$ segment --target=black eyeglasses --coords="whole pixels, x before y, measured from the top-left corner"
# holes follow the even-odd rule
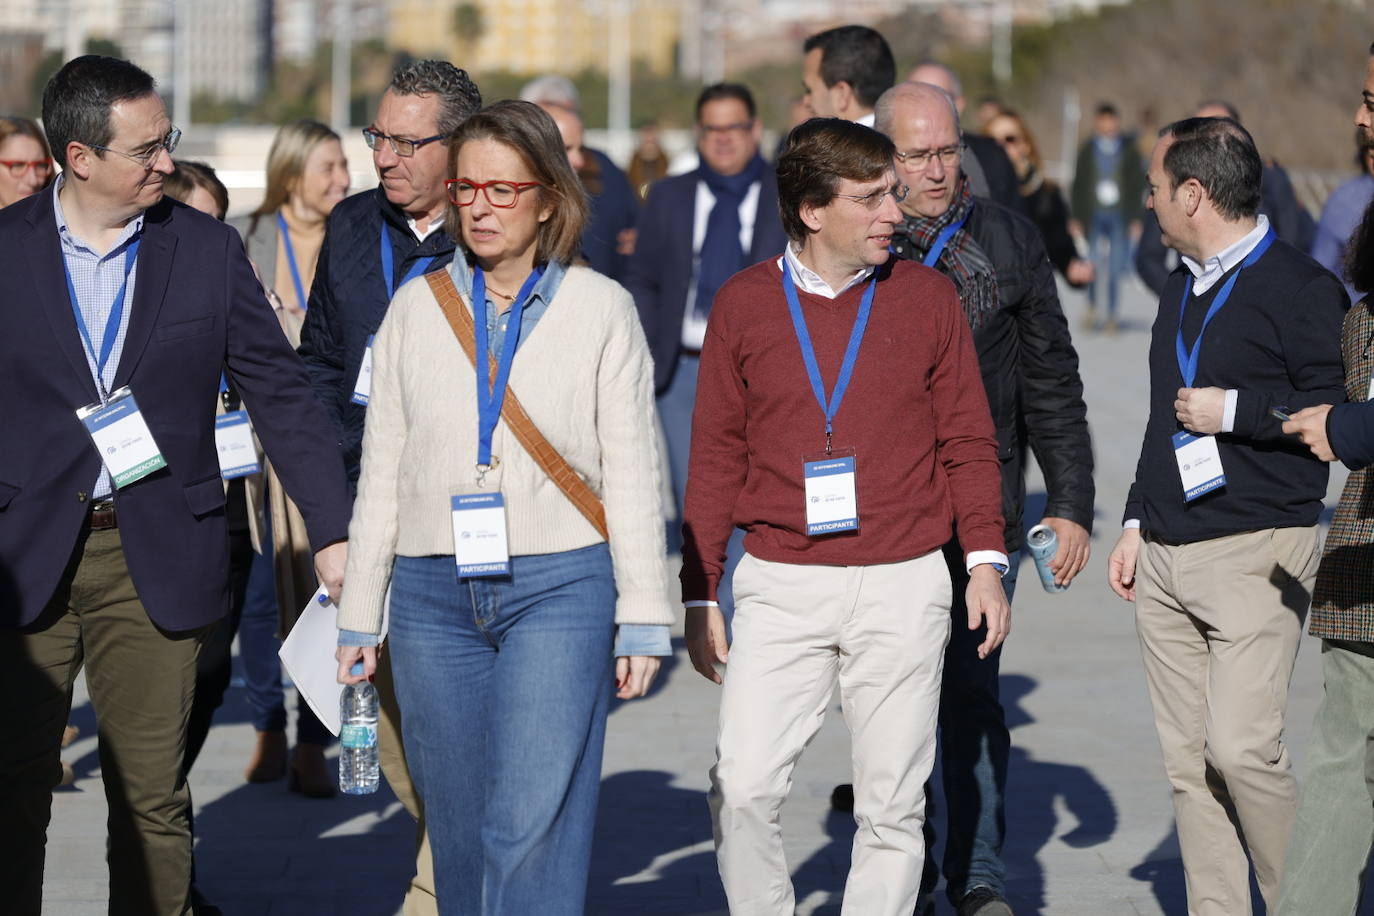
[[[906,168],[913,171],[922,171],[928,168],[934,159],[938,159],[945,168],[952,168],[960,163],[965,146],[964,141],[957,144],[937,149],[905,152],[896,152],[895,157]]]
[[[909,186],[903,184],[886,189],[881,189],[862,196],[857,195],[835,194],[835,196],[852,200],[860,203],[870,210],[878,209],[884,197],[890,194],[896,202],[900,203],[905,200],[909,193]]]
[[[448,135],[442,134],[420,139],[409,139],[396,137],[388,135],[369,127],[362,130],[365,142],[369,149],[374,151],[378,150],[383,141],[387,141],[393,153],[400,157],[412,157],[418,148],[433,142],[444,139]]]
[[[145,169],[152,169],[160,152],[165,150],[169,156],[175,151],[182,136],[181,130],[173,126],[166,137],[148,147],[143,151],[132,153],[128,153],[97,144],[85,144],[91,149],[114,153],[137,163]]]

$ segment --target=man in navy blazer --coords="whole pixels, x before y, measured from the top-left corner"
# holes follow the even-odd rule
[[[697,373],[708,309],[717,289],[734,273],[761,260],[781,256],[787,240],[779,218],[776,181],[772,168],[758,155],[762,132],[751,92],[741,84],[720,83],[704,88],[696,103],[696,125],[700,166],[694,171],[654,183],[638,220],[636,246],[623,282],[633,295],[654,361],[656,394],[667,441],[673,486],[680,517],[684,497]]]
[[[44,89],[43,116],[62,174],[55,186],[0,212],[0,317],[0,591],[0,718],[7,726],[0,748],[0,880],[9,913],[36,914],[41,908],[45,839],[73,680],[84,664],[99,731],[99,754],[109,808],[110,913],[177,914],[187,912],[191,862],[190,797],[181,768],[199,646],[228,607],[228,542],[215,436],[215,410],[222,369],[233,378],[286,488],[306,518],[321,581],[336,595],[341,585],[349,510],[345,477],[335,438],[231,228],[161,195],[178,136],[148,74],[124,61],[87,55],[65,64]],[[113,479],[76,411],[117,399],[123,387],[129,388],[166,467],[134,481]]]

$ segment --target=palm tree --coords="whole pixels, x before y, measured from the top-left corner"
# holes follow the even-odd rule
[[[463,64],[467,66],[465,59],[471,55],[473,50],[484,35],[486,26],[484,12],[480,3],[467,0],[454,7],[451,25]]]

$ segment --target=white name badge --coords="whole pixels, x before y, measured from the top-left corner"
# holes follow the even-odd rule
[[[1226,484],[1226,480],[1222,466],[1215,436],[1198,436],[1185,432],[1178,432],[1172,438],[1183,486],[1185,501],[1191,501]]]
[[[222,479],[228,480],[253,474],[261,470],[257,457],[251,428],[246,411],[238,410],[223,414],[216,418],[215,436]]]
[[[117,489],[168,466],[160,452],[129,388],[123,387],[114,392],[106,405],[93,404],[76,411],[78,417],[86,427]]]
[[[375,335],[370,335],[367,342],[359,373],[351,399],[352,403],[367,407],[369,402],[372,373],[372,349]]]
[[[1110,179],[1102,179],[1097,183],[1096,190],[1097,201],[1100,207],[1112,207],[1118,204],[1121,196],[1117,181]]]
[[[804,471],[807,535],[814,536],[858,530],[859,526],[857,507],[855,458],[851,455],[804,462]]]
[[[460,494],[451,498],[451,510],[457,571],[460,578],[505,576],[510,574],[510,566],[504,501],[501,493]]]

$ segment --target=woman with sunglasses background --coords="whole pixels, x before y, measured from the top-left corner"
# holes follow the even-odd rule
[[[264,471],[247,479],[248,500],[261,548],[250,574],[239,631],[240,653],[258,740],[244,777],[250,782],[269,782],[288,774],[287,721],[278,655],[280,643],[317,589],[311,552],[303,518],[282,489],[269,462],[259,455]],[[348,192],[349,173],[339,136],[327,126],[309,119],[286,123],[276,134],[267,158],[265,199],[250,215],[230,221],[243,237],[244,245],[288,339],[298,348],[311,285],[324,236],[326,219]],[[336,790],[323,754],[333,737],[299,697],[295,750],[289,761],[289,788],[310,797],[331,797]]]
[[[53,177],[54,169],[46,138],[41,128],[31,119],[13,116],[0,116],[0,208],[6,207],[47,187]]]
[[[1080,287],[1091,284],[1094,274],[1093,263],[1078,256],[1078,250],[1068,228],[1069,210],[1061,189],[1043,175],[1043,162],[1033,136],[1022,117],[1012,109],[1004,108],[985,125],[984,134],[997,140],[1009,157],[1016,171],[1027,212],[1039,227],[1052,263],[1070,285]]]
[[[340,621],[339,679],[351,684],[374,671],[385,594],[391,589],[388,643],[406,753],[429,823],[439,908],[443,914],[573,916],[583,913],[609,700],[645,695],[671,642],[651,357],[630,294],[616,282],[574,263],[589,207],[551,116],[531,103],[506,101],[471,115],[450,139],[450,204],[443,224],[460,244],[447,274],[454,287],[450,315],[472,314],[479,373],[461,347],[428,277],[412,280],[397,292],[374,342],[372,383]],[[510,389],[536,428],[605,507],[602,531],[555,484],[499,417],[507,371]],[[509,539],[506,572],[455,566],[471,555],[454,547],[497,532]],[[456,497],[490,494],[504,500],[504,520],[485,527],[452,510]],[[489,387],[488,359],[499,367]]]

